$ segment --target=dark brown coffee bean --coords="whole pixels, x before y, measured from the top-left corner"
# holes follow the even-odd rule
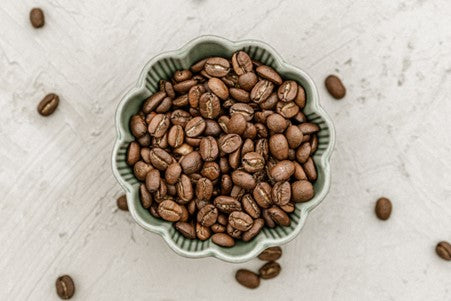
[[[191,79],[186,80],[181,82],[179,82],[173,85],[173,89],[177,92],[182,94],[183,93],[187,93],[191,88],[197,84],[197,80]]]
[[[165,173],[165,178],[168,184],[172,185],[176,184],[179,179],[182,172],[182,168],[180,164],[176,162],[169,164],[168,166]]]
[[[189,70],[178,70],[174,73],[173,77],[176,82],[181,82],[192,78],[193,75],[191,71]]]
[[[219,161],[220,172],[224,174],[225,174],[229,173],[230,167],[228,161],[226,157],[221,157]]]
[[[317,177],[317,173],[314,161],[313,160],[311,156],[306,162],[302,165],[305,172],[305,173],[310,181],[316,181]]]
[[[236,199],[241,199],[242,197],[246,192],[243,188],[237,185],[235,185],[232,187],[232,191],[230,192],[230,196]]]
[[[274,261],[270,261],[262,266],[259,270],[259,276],[263,279],[270,279],[274,278],[279,275],[280,271],[281,271],[281,267],[278,263]]]
[[[190,137],[186,137],[185,140],[187,144],[192,146],[193,147],[198,147],[200,146],[201,138],[199,137],[193,137],[195,138]]]
[[[304,88],[302,86],[298,85],[298,92],[294,101],[299,108],[302,109],[305,107],[306,101],[306,97]]]
[[[313,185],[308,181],[304,180],[300,180],[293,183],[291,188],[292,194],[292,201],[297,202],[304,202],[308,201],[313,198],[314,194],[314,190]]]
[[[190,178],[186,175],[182,174],[179,180],[176,185],[176,189],[179,200],[178,202],[182,204],[186,204],[187,203],[193,199],[194,193]]]
[[[283,81],[279,74],[272,68],[268,66],[264,65],[263,65],[256,68],[256,71],[259,76],[272,82],[277,85],[281,85]]]
[[[274,181],[278,182],[282,181],[286,181],[293,175],[295,167],[293,163],[294,162],[292,162],[288,160],[284,160],[279,162],[270,170],[270,175]]]
[[[226,116],[222,116],[218,119],[218,123],[223,132],[228,133],[229,133],[228,126],[228,124],[230,120],[230,118]]]
[[[243,144],[241,151],[242,156],[244,157],[245,154],[249,153],[254,151],[254,143],[252,139],[246,139],[244,143]]]
[[[168,129],[170,125],[170,120],[169,115],[163,114],[157,114],[151,121],[148,127],[148,130],[150,134],[151,135],[158,138],[163,136],[166,132]]]
[[[213,231],[211,232],[218,233],[222,233],[226,232],[226,227],[217,223],[214,224],[209,228]]]
[[[221,194],[224,195],[229,195],[232,189],[233,185],[233,184],[232,180],[230,176],[226,174],[221,177]]]
[[[253,289],[257,288],[260,284],[260,280],[258,275],[253,272],[246,269],[240,269],[236,272],[235,276],[235,280],[236,278],[237,282],[244,286],[248,288]]]
[[[212,242],[220,246],[225,247],[233,247],[235,244],[235,242],[233,238],[227,234],[225,233],[217,233],[213,235],[212,236]]]
[[[139,192],[140,194],[140,198],[142,206],[146,209],[150,208],[151,205],[153,200],[151,195],[149,191],[147,189],[145,185],[146,184],[142,184],[141,183]]]
[[[198,116],[188,121],[185,127],[185,132],[187,137],[196,137],[202,134],[205,129],[206,125],[205,121],[202,117]]]
[[[333,75],[329,75],[325,80],[325,84],[326,88],[330,95],[336,99],[342,99],[346,94],[346,89],[342,82],[337,76]]]
[[[247,242],[251,240],[259,234],[265,223],[263,219],[259,218],[255,220],[251,228],[247,231],[242,234],[241,239],[245,242]]]
[[[221,80],[229,87],[233,87],[237,86],[238,78],[238,77],[234,72],[233,70],[226,75],[227,76],[221,77]]]
[[[235,134],[227,134],[219,139],[219,146],[220,150],[227,154],[229,154],[235,151],[241,147],[242,141],[241,137],[239,135]]]
[[[302,142],[309,142],[311,138],[311,136],[309,135],[304,135],[303,138]]]
[[[133,115],[130,121],[130,129],[134,137],[139,138],[143,136],[147,133],[147,126],[143,118],[144,117],[142,117],[138,115]]]
[[[71,299],[75,293],[75,287],[73,279],[68,275],[65,275],[58,277],[55,283],[57,295],[62,299]]]
[[[308,142],[304,142],[296,151],[296,158],[299,163],[303,164],[309,159],[311,152],[311,147],[309,143]]]
[[[313,123],[301,123],[303,124],[299,125],[299,129],[303,132],[304,135],[309,135],[318,132],[320,129],[318,125]]]
[[[121,210],[128,211],[128,207],[127,200],[125,195],[121,195],[118,199],[117,197],[117,207]]]
[[[190,174],[195,173],[201,170],[202,164],[202,160],[201,156],[198,151],[193,151],[181,159],[180,164],[185,174]]]
[[[283,133],[287,127],[288,125],[287,120],[282,116],[280,114],[274,113],[267,117],[266,124],[269,129],[276,133]]]
[[[278,95],[279,99],[283,102],[288,102],[293,101],[296,97],[298,90],[298,86],[296,82],[291,80],[287,80],[289,81],[286,81],[279,87],[278,91]]]
[[[218,215],[218,211],[216,207],[210,204],[205,205],[202,209],[200,209],[197,216],[197,220],[200,224],[204,226],[209,227],[215,223],[217,219]]]
[[[272,220],[276,222],[278,225],[285,226],[289,226],[291,222],[291,221],[288,215],[282,210],[278,207],[272,207],[268,209],[268,212]]]
[[[166,97],[167,95],[165,92],[161,91],[159,91],[150,96],[145,102],[142,108],[144,113],[147,114],[154,111],[163,101]]]
[[[196,197],[200,200],[204,200],[208,201],[211,199],[213,191],[213,185],[211,181],[209,179],[205,178],[201,178],[197,181],[196,188]]]
[[[206,127],[204,133],[205,136],[211,136],[215,137],[220,135],[222,131],[220,126],[219,125],[215,120],[207,119],[205,120],[206,124]]]
[[[201,171],[202,176],[203,176],[211,180],[212,181],[214,181],[219,178],[220,174],[220,172],[219,165],[215,162],[205,162]]]
[[[173,125],[175,126],[172,126],[168,133],[167,138],[168,144],[172,147],[176,148],[182,145],[184,141],[184,132],[182,126],[178,125]]]
[[[196,232],[193,225],[190,223],[184,222],[178,221],[180,222],[175,223],[175,228],[185,237],[189,239],[195,239],[196,237]]]
[[[229,155],[229,164],[231,168],[235,170],[236,169],[239,167],[240,163],[241,155],[240,153],[240,149],[237,149],[236,151],[230,154]]]
[[[288,144],[287,138],[282,134],[276,134],[272,136],[271,135],[269,142],[269,149],[272,155],[278,160],[284,160],[288,158],[289,145]]]
[[[270,247],[266,249],[261,253],[258,256],[259,259],[265,261],[274,261],[279,259],[282,255],[282,249],[278,246],[274,246],[276,247]]]
[[[261,138],[267,138],[269,135],[269,131],[265,125],[261,123],[256,123],[255,126],[257,129],[257,135]]]
[[[195,85],[189,90],[188,97],[189,103],[192,108],[198,108],[199,102],[201,95],[205,93],[206,91],[203,85]]]
[[[229,91],[227,87],[221,79],[217,78],[210,78],[208,82],[208,88],[218,97],[223,100],[226,100],[229,96]],[[208,118],[212,118],[210,117],[205,117]]]
[[[173,150],[174,153],[178,155],[184,156],[192,152],[193,151],[193,147],[190,145],[186,143],[184,143],[179,147]]]
[[[274,221],[272,219],[269,213],[268,209],[264,209],[262,212],[262,216],[264,220],[267,227],[272,228],[276,227],[276,225]]]
[[[146,187],[149,192],[156,192],[159,188],[161,179],[159,170],[153,169],[148,172],[146,176]]]
[[[276,105],[276,112],[288,119],[293,117],[297,115],[298,114],[300,109],[299,108],[293,101],[289,102],[285,102],[279,101]]]
[[[291,186],[289,182],[278,182],[273,186],[272,191],[272,199],[273,203],[279,206],[281,206],[285,205],[289,203],[291,199]]]
[[[375,208],[375,212],[378,218],[382,220],[386,220],[390,217],[392,210],[392,204],[390,200],[384,197],[382,197],[377,200]]]
[[[273,83],[267,80],[261,80],[257,82],[257,83],[253,88],[250,94],[250,96],[251,100],[258,104],[264,101],[270,96],[272,92],[274,87]]]
[[[438,243],[436,247],[436,251],[437,255],[441,257],[443,259],[449,261],[451,260],[451,244],[445,241],[442,241]]]
[[[184,205],[181,205],[182,211],[182,215],[179,221],[180,222],[187,222],[189,218],[189,213],[187,209]]]
[[[212,77],[223,77],[227,75],[230,70],[230,65],[229,61],[223,58],[219,57],[214,57],[207,59],[206,63],[205,61],[204,69],[207,74]]]
[[[252,175],[243,171],[237,170],[232,173],[232,180],[234,184],[239,186],[247,190],[251,190],[255,188],[256,184],[256,182]]]
[[[252,218],[256,219],[260,217],[261,212],[259,207],[258,206],[258,205],[254,200],[250,194],[247,194],[243,196],[241,201],[245,212],[249,214]]]
[[[151,137],[148,132],[147,134],[146,132],[146,134],[139,138],[137,140],[140,145],[144,147],[149,146],[151,143]]]
[[[274,114],[274,112],[270,110],[263,110],[265,111],[256,112],[255,115],[255,120],[259,123],[266,124],[267,119],[270,115]]]
[[[156,218],[160,218],[160,216],[158,212],[158,208],[159,204],[156,202],[152,203],[152,204],[149,210],[149,211],[152,216]]]
[[[255,73],[251,72],[248,72],[238,77],[238,85],[243,89],[247,91],[251,91],[256,84],[258,80],[258,79]]]
[[[277,94],[278,93],[273,92],[268,98],[260,103],[259,104],[260,108],[263,110],[273,110],[279,101]]]
[[[238,76],[242,75],[248,72],[251,72],[253,69],[252,61],[247,53],[243,51],[238,51],[233,54],[232,59],[232,65],[235,72]]]
[[[250,94],[246,90],[237,88],[230,88],[230,94],[232,98],[237,100],[241,102],[249,102],[250,100]]]
[[[51,115],[55,111],[58,106],[59,102],[59,96],[55,94],[52,93],[47,95],[39,102],[37,109],[39,114],[43,116],[47,116]]]
[[[218,97],[214,94],[209,92],[207,92],[201,95],[199,102],[199,106],[200,114],[205,118],[211,118],[209,119],[215,118],[219,115],[221,108],[220,101]]]
[[[182,216],[183,212],[183,211],[180,205],[175,202],[171,200],[166,200],[161,202],[158,206],[158,213],[161,218],[167,221],[174,222],[175,222],[179,221]]]
[[[290,202],[285,205],[279,206],[282,210],[288,213],[291,213],[295,211],[295,207],[294,203]]]
[[[250,105],[243,103],[236,103],[230,107],[230,115],[232,115],[236,113],[242,114],[245,117],[246,121],[251,121],[254,115],[254,110]]]
[[[152,140],[152,144],[154,147],[158,147],[163,149],[167,148],[169,144],[168,143],[168,134],[167,132],[161,137],[153,137]]]
[[[240,202],[234,198],[229,196],[222,195],[217,197],[216,197],[214,201],[214,206],[218,208],[221,212],[227,213],[231,213],[235,211],[240,211],[242,210]]]
[[[159,170],[162,171],[166,170],[169,165],[169,164],[173,163],[173,159],[171,155],[164,150],[159,148],[155,148],[151,150],[149,154],[149,158],[153,166]]]
[[[242,135],[246,129],[247,123],[246,119],[245,118],[242,114],[236,113],[234,114],[233,114],[229,121],[227,126],[228,132],[228,133],[232,133],[240,135]]]
[[[140,148],[139,144],[133,141],[129,144],[127,152],[127,157],[126,161],[128,165],[132,166],[137,162],[139,161],[141,155],[140,154]]]
[[[139,180],[142,181],[144,181],[148,172],[154,168],[151,165],[146,163],[142,161],[137,161],[139,162],[136,162],[133,168],[135,177]]]
[[[313,135],[313,136],[310,141],[311,147],[311,153],[312,155],[316,151],[318,147],[318,143],[319,143],[317,135]]]
[[[243,138],[248,139],[254,139],[256,137],[257,133],[257,129],[253,123],[247,122],[246,127],[246,129],[243,134]]]
[[[188,112],[181,110],[176,110],[171,113],[171,115],[170,120],[173,125],[181,125],[182,127],[186,127],[185,126],[191,118],[191,116]]]
[[[201,156],[204,161],[214,161],[218,157],[219,151],[218,145],[216,139],[212,138],[214,137],[209,136],[209,137],[202,138],[199,147],[199,151]]]
[[[186,107],[189,103],[188,95],[187,94],[183,94],[185,95],[182,95],[173,100],[172,103],[173,106],[178,108],[182,107]]]
[[[266,139],[258,139],[255,146],[255,152],[256,152],[262,155],[265,160],[269,159],[268,158],[269,150],[268,140]]]
[[[264,182],[259,182],[256,186],[253,191],[253,195],[254,199],[260,207],[264,208],[268,208],[272,205],[271,194],[271,187],[268,183]]]
[[[205,64],[207,60],[207,58],[205,59],[203,59],[197,62],[190,67],[190,70],[195,73],[197,73],[203,70]]]
[[[289,147],[292,149],[296,149],[302,143],[303,135],[302,131],[296,126],[292,125],[288,127],[285,133]]]
[[[245,154],[242,158],[242,162],[244,169],[248,172],[253,173],[257,172],[261,170],[265,167],[265,161],[262,155],[256,152],[250,152]]]
[[[239,230],[234,228],[228,223],[227,222],[226,231],[228,235],[229,235],[233,238],[237,239],[241,239],[242,237],[243,232]]]
[[[196,235],[199,240],[203,241],[209,239],[211,234],[210,231],[209,227],[202,226],[200,223],[197,223],[196,226]]]
[[[171,98],[171,99],[175,98],[175,92],[173,88],[173,86],[171,82],[165,80],[161,80],[159,83],[161,92],[165,92],[167,96]]]

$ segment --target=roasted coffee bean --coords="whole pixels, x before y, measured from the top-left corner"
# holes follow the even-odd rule
[[[251,100],[258,104],[264,101],[269,97],[272,92],[274,87],[273,83],[267,80],[261,80],[257,82],[257,83],[253,88],[250,94],[250,96]]]
[[[206,91],[206,90],[203,85],[194,85],[189,91],[188,97],[189,103],[192,108],[198,108],[199,102],[201,95],[205,93]]]
[[[283,81],[279,74],[272,68],[268,66],[264,65],[263,65],[256,68],[256,71],[259,76],[272,82],[277,85],[281,85]]]
[[[292,118],[298,114],[300,109],[299,108],[293,101],[289,102],[285,102],[279,101],[276,105],[276,112],[278,113],[287,119]]]
[[[164,114],[157,114],[151,121],[148,127],[148,130],[150,134],[151,135],[158,138],[163,136],[166,132],[168,129],[170,125],[170,118],[168,115]]]
[[[241,147],[242,141],[241,137],[239,135],[235,134],[227,134],[219,139],[219,146],[220,150],[227,154],[229,154]]]
[[[252,175],[243,171],[237,170],[232,173],[232,180],[234,184],[239,186],[243,188],[243,189],[250,190],[254,189],[256,185],[256,182]]]
[[[188,95],[187,94],[183,94],[185,95],[182,95],[173,100],[172,103],[173,106],[178,108],[182,107],[186,107],[189,103]]]
[[[219,98],[214,94],[210,92],[207,92],[201,95],[199,102],[199,110],[202,117],[211,119],[215,118],[219,115],[221,107]]]
[[[216,139],[210,136],[202,138],[199,147],[199,151],[201,156],[204,161],[214,161],[218,157],[219,151],[218,145]]]
[[[256,123],[255,126],[257,130],[257,135],[261,138],[266,138],[270,135],[269,134],[268,130],[264,124],[260,123]]]
[[[222,77],[221,78],[224,83],[229,87],[233,87],[237,86],[238,78],[238,76],[232,71],[233,72],[229,72],[226,76]]]
[[[445,260],[450,261],[451,259],[451,244],[445,241],[442,241],[438,243],[436,247],[436,252],[438,256]]]
[[[243,232],[239,230],[234,228],[228,223],[227,222],[226,231],[228,235],[229,235],[233,238],[237,239],[241,239],[242,237]]]
[[[175,126],[172,126],[168,133],[167,138],[168,143],[171,147],[176,148],[182,145],[184,141],[184,132],[182,126],[178,125],[173,125]]]
[[[258,275],[253,272],[246,269],[240,269],[236,272],[235,276],[235,280],[236,278],[237,282],[246,287],[252,289],[257,288],[260,284],[260,280]]]
[[[130,143],[127,152],[127,158],[126,160],[128,165],[132,166],[137,162],[139,161],[141,155],[140,154],[140,148],[139,144],[133,141],[133,142]]]
[[[295,149],[302,144],[303,134],[301,130],[296,126],[292,125],[288,127],[285,133],[285,135],[287,139],[288,144],[291,149]]]
[[[189,218],[189,213],[187,209],[184,205],[181,205],[182,211],[182,215],[179,221],[182,222],[187,222]]]
[[[309,143],[308,142],[304,142],[296,151],[296,159],[299,163],[303,164],[309,159],[311,152],[311,147]]]
[[[137,115],[133,115],[130,122],[130,129],[134,137],[139,138],[143,136],[147,133],[147,126],[144,119],[141,116]]]
[[[180,205],[175,202],[171,200],[165,200],[160,203],[158,207],[158,213],[160,217],[167,221],[174,222],[175,222],[179,221],[182,216],[183,212],[183,211]]]
[[[303,132],[304,135],[310,135],[319,131],[320,129],[318,125],[313,123],[301,123],[303,124],[299,125],[299,129]]]
[[[193,137],[186,137],[185,140],[187,144],[193,146],[191,147],[196,147],[196,148],[200,146],[201,138],[197,137],[191,138]]]
[[[146,178],[145,184],[148,191],[152,193],[157,191],[159,188],[161,179],[159,170],[154,169],[152,170],[151,170],[147,173]]]
[[[229,155],[229,164],[231,168],[235,170],[236,169],[239,167],[240,163],[241,156],[239,147],[236,151],[230,154]]]
[[[241,239],[245,242],[252,240],[255,237],[259,234],[265,223],[263,219],[259,218],[255,220],[251,228],[247,231],[243,233],[242,234]]]
[[[233,183],[231,177],[228,175],[222,175],[221,180],[221,195],[229,195],[232,189],[233,185]]]
[[[212,234],[211,240],[212,238],[212,242],[220,246],[225,247],[233,247],[235,244],[235,242],[233,238],[227,234],[225,233],[217,233],[213,235]]]
[[[272,136],[271,135],[269,142],[269,149],[273,157],[277,159],[278,160],[284,160],[288,158],[289,145],[288,144],[287,138],[282,134],[276,134]]]
[[[140,191],[140,198],[142,206],[146,209],[150,208],[151,204],[152,206],[152,200],[153,202],[152,196],[145,186],[145,184],[142,184],[141,183],[139,193]]]
[[[265,225],[270,228],[274,228],[276,225],[274,221],[272,219],[269,213],[268,209],[263,209],[262,214],[262,216],[265,222]]]
[[[191,118],[191,116],[188,112],[181,110],[176,110],[171,113],[171,115],[170,120],[173,125],[180,125],[183,127],[185,127],[188,122]]]
[[[258,80],[257,76],[253,72],[249,72],[244,74],[243,74],[238,77],[238,85],[243,89],[247,91],[251,91],[257,82]]]
[[[285,160],[278,162],[270,171],[270,175],[274,181],[278,182],[281,181],[286,181],[293,175],[295,167],[292,161],[286,160]]]
[[[185,237],[189,239],[195,239],[196,237],[196,232],[194,227],[191,223],[178,221],[180,222],[175,223],[175,228]]]
[[[47,95],[39,102],[37,109],[38,113],[43,116],[47,116],[51,115],[55,111],[58,106],[59,102],[59,96],[55,94],[52,93]],[[134,136],[138,137],[137,135]],[[133,129],[132,132],[133,134]]]
[[[213,191],[213,185],[211,181],[206,178],[202,178],[197,181],[196,188],[196,195],[197,199],[209,201],[211,199]]]
[[[234,198],[239,200],[246,192],[245,189],[237,185],[235,185],[232,187],[232,191],[230,192],[230,196]]]
[[[263,156],[263,157],[266,161],[268,159],[269,149],[268,140],[266,139],[258,139],[255,146],[255,152],[256,152]]]
[[[287,127],[288,125],[287,120],[279,114],[276,113],[269,115],[266,121],[266,124],[269,129],[275,133],[283,133]]]
[[[289,102],[294,100],[297,94],[298,90],[298,86],[296,82],[291,80],[287,80],[289,81],[285,81],[279,88],[278,91],[278,95],[279,99],[283,102]]]
[[[317,177],[317,174],[315,165],[313,160],[311,157],[303,164],[303,168],[305,172],[305,173],[310,181],[316,181]]]
[[[201,156],[198,151],[194,151],[185,156],[180,160],[180,164],[182,168],[184,173],[189,175],[190,174],[195,173],[201,170],[202,164],[202,160]]]
[[[243,134],[243,138],[250,139],[254,139],[256,137],[257,133],[257,129],[253,123],[247,122],[246,127],[246,128]]]
[[[228,124],[230,120],[230,118],[226,116],[222,116],[218,119],[218,123],[223,132],[228,133],[229,133],[228,126]]]
[[[214,181],[219,178],[220,174],[220,172],[219,165],[215,162],[205,162],[201,171],[202,176],[203,176],[211,180],[212,181]]]
[[[121,195],[118,199],[117,197],[117,207],[121,210],[128,211],[128,207],[127,200],[125,195]]]
[[[318,147],[318,143],[319,143],[317,135],[313,135],[313,136],[310,141],[311,147],[311,153],[312,155],[316,151]]]
[[[245,132],[247,124],[245,117],[241,114],[236,113],[234,114],[233,114],[229,121],[227,126],[228,130],[228,133],[241,135]]]
[[[181,82],[192,78],[193,75],[191,71],[189,70],[178,70],[174,73],[173,77],[176,82]]]
[[[226,157],[221,157],[219,161],[220,172],[224,174],[225,174],[229,173],[230,167],[228,161]]]
[[[251,121],[254,115],[254,110],[250,105],[243,103],[236,103],[230,107],[230,115],[232,115],[236,113],[242,114],[245,117],[246,121]]]
[[[278,93],[273,92],[267,99],[260,103],[259,104],[260,108],[264,110],[272,110],[276,106],[279,101],[277,94]],[[271,111],[270,111],[271,113],[273,112]]]
[[[162,171],[166,170],[169,165],[169,164],[173,163],[173,159],[171,155],[164,150],[159,148],[155,148],[151,150],[149,154],[149,158],[153,166],[159,170]]]
[[[218,97],[223,100],[226,100],[229,96],[229,91],[227,87],[223,81],[221,79],[217,78],[210,78],[208,82],[208,87],[211,91],[213,93]],[[205,117],[208,118],[214,118],[212,117]],[[217,106],[220,107],[220,105]]]
[[[177,92],[180,93],[187,93],[191,88],[197,84],[197,80],[191,79],[186,80],[181,82],[179,82],[173,85],[173,89]]]
[[[271,187],[268,183],[264,182],[259,182],[256,186],[253,191],[253,195],[254,199],[260,207],[264,208],[268,208],[272,205],[271,194]]]
[[[163,101],[166,97],[167,95],[165,92],[161,91],[159,91],[150,96],[145,102],[142,109],[145,114],[147,114],[154,111]]]
[[[308,181],[304,180],[300,180],[293,183],[291,188],[292,194],[292,201],[297,202],[305,202],[310,200],[314,195],[314,190],[313,185]]]
[[[191,71],[197,73],[203,70],[204,67],[207,60],[208,59],[204,59],[200,60],[191,66],[190,69]]]
[[[190,178],[186,175],[182,174],[179,181],[177,182],[176,186],[177,194],[179,198],[179,203],[185,204],[192,200],[194,195],[194,194]]]
[[[151,143],[151,137],[148,132],[147,134],[146,132],[146,134],[139,138],[137,140],[140,145],[144,147],[149,146]]]
[[[210,204],[205,205],[202,209],[200,209],[197,216],[197,220],[200,224],[204,226],[209,227],[215,223],[217,219],[218,215],[218,211],[216,207]]]
[[[302,109],[305,107],[306,102],[306,98],[305,91],[302,86],[298,85],[298,91],[296,97],[294,101],[299,108]]]
[[[173,86],[171,82],[165,80],[161,80],[159,83],[161,92],[165,92],[167,96],[171,98],[171,99],[175,98],[175,92],[173,88]]]
[[[282,226],[289,226],[291,221],[288,215],[282,210],[278,207],[272,207],[268,209],[268,213],[273,221]]]
[[[141,181],[144,181],[148,172],[154,168],[151,165],[146,163],[142,161],[137,161],[139,162],[136,162],[133,168],[134,170],[134,174],[137,179]]]
[[[286,181],[287,182],[278,182],[273,186],[272,191],[272,199],[273,203],[279,206],[281,206],[285,205],[290,202],[291,198],[291,187],[290,183]]]
[[[75,287],[73,279],[68,275],[65,275],[58,277],[55,283],[57,295],[62,299],[66,300],[67,299],[71,299],[75,293]]]
[[[243,196],[241,201],[244,211],[250,215],[251,217],[255,219],[260,217],[261,212],[259,207],[250,194],[247,194]]]
[[[210,231],[209,227],[203,226],[199,223],[196,224],[196,230],[195,228],[197,238],[202,241],[209,239],[211,234]]]
[[[267,119],[270,115],[274,114],[274,112],[269,110],[265,110],[263,111],[262,111],[255,113],[255,120],[259,123],[266,124]]]
[[[217,223],[214,224],[209,228],[213,231],[211,232],[218,233],[222,233],[226,232],[226,228],[224,226]]]
[[[384,197],[382,197],[377,200],[375,208],[375,212],[378,218],[382,220],[386,220],[390,217],[392,209],[392,204],[390,200]]]
[[[240,211],[242,210],[241,203],[237,200],[235,198],[228,196],[222,195],[217,197],[216,197],[214,201],[214,206],[217,207],[219,211],[226,213],[231,213],[235,211]]]
[[[30,12],[29,18],[31,23],[34,28],[40,28],[44,26],[45,24],[45,18],[43,10],[39,8],[33,8]]]
[[[282,210],[288,213],[291,213],[295,211],[295,207],[294,203],[290,202],[285,205],[279,206]]]
[[[274,261],[270,261],[262,266],[259,270],[259,276],[263,279],[270,279],[274,278],[280,274],[281,269],[280,265],[276,262]]]
[[[253,70],[252,60],[251,59],[247,53],[243,51],[238,51],[233,54],[232,59],[232,65],[235,72],[238,76],[242,75]]]
[[[254,144],[253,140],[247,138],[243,144],[241,151],[242,156],[244,157],[244,155],[250,152],[253,152],[254,150]]]
[[[237,100],[241,102],[249,102],[250,100],[250,96],[249,92],[243,89],[235,88],[230,88],[230,94],[232,98]]]
[[[282,249],[278,246],[274,246],[276,247],[270,247],[266,249],[261,253],[258,256],[259,259],[265,261],[274,261],[279,259],[282,255]]]
[[[205,120],[206,124],[206,127],[204,133],[205,136],[211,136],[215,137],[220,135],[222,131],[220,126],[219,125],[215,120],[207,119]]]
[[[329,75],[325,80],[325,84],[326,88],[330,95],[336,99],[342,99],[346,94],[346,89],[342,82],[337,76],[333,75]]]
[[[204,132],[206,125],[205,120],[201,117],[199,116],[194,118],[187,122],[185,128],[185,132],[187,137],[196,137],[200,135]]]
[[[214,57],[207,59],[206,63],[205,61],[204,69],[207,74],[212,77],[223,77],[227,75],[230,70],[230,65],[229,61],[223,58],[219,57]]]
[[[184,156],[192,152],[193,151],[193,147],[190,145],[186,143],[184,143],[179,147],[173,150],[173,152],[177,155]]]
[[[152,204],[149,210],[149,211],[152,216],[156,218],[161,218],[158,212],[158,209],[159,203],[156,202],[152,203]]]
[[[242,164],[244,169],[248,172],[253,173],[257,172],[261,170],[265,167],[265,161],[262,155],[256,152],[250,152],[245,154],[242,158]]]
[[[226,226],[228,222],[228,221],[227,217],[223,214],[219,214],[218,216],[217,223],[222,224],[220,225]]]
[[[167,148],[169,144],[168,143],[168,134],[167,132],[161,137],[153,137],[152,140],[152,145],[163,149]]]

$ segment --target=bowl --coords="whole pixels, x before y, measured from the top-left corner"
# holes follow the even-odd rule
[[[330,159],[334,144],[334,130],[332,121],[320,106],[318,92],[312,79],[303,71],[285,62],[275,50],[267,44],[256,40],[231,41],[217,36],[201,36],[189,42],[178,50],[165,52],[152,58],[144,67],[135,86],[125,94],[118,106],[115,118],[117,134],[112,157],[112,167],[114,175],[126,193],[129,210],[134,220],[145,229],[160,235],[175,252],[185,257],[196,258],[211,256],[229,262],[237,263],[247,261],[255,257],[266,248],[284,244],[295,238],[299,233],[305,222],[310,211],[320,204],[328,192],[330,184]],[[187,239],[178,232],[171,223],[155,218],[141,205],[139,197],[139,183],[131,169],[126,163],[127,146],[134,138],[129,129],[129,121],[132,115],[136,113],[146,98],[158,90],[160,79],[169,79],[174,71],[188,68],[194,63],[206,57],[213,56],[219,56],[230,57],[236,50],[244,50],[254,59],[272,67],[281,74],[284,79],[291,79],[297,81],[305,88],[307,103],[303,111],[309,119],[320,126],[318,148],[313,158],[317,168],[318,178],[314,184],[315,196],[308,202],[296,204],[295,211],[290,215],[292,224],[288,227],[263,228],[259,235],[249,242],[237,241],[234,247],[230,248],[221,247],[213,243],[211,239],[204,241]]]

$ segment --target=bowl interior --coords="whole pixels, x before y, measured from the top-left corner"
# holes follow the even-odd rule
[[[212,255],[225,260],[238,262],[247,260],[255,256],[263,249],[270,246],[285,243],[295,237],[302,227],[309,211],[321,202],[328,190],[329,178],[328,156],[323,156],[325,152],[330,152],[331,142],[330,122],[326,118],[318,104],[318,97],[315,86],[309,77],[300,70],[285,64],[272,49],[258,42],[250,41],[225,44],[220,41],[206,39],[193,45],[192,42],[180,50],[158,56],[145,67],[138,84],[141,89],[136,89],[124,99],[119,108],[118,140],[120,141],[114,158],[119,180],[126,190],[131,213],[138,223],[148,230],[161,234],[175,251],[182,255],[192,257],[200,257]],[[186,69],[199,60],[211,56],[217,56],[230,57],[236,51],[241,49],[246,51],[252,58],[272,67],[279,72],[284,79],[290,79],[294,80],[303,86],[306,92],[307,102],[304,112],[308,119],[318,124],[322,130],[318,133],[319,143],[318,149],[314,156],[314,160],[317,166],[318,178],[314,185],[316,195],[310,202],[296,204],[296,209],[291,215],[292,222],[290,227],[264,228],[256,238],[246,243],[240,241],[232,248],[223,248],[213,244],[210,240],[204,241],[186,239],[168,222],[155,218],[145,209],[141,206],[138,193],[139,183],[129,166],[125,163],[127,146],[134,139],[129,129],[129,121],[132,115],[136,113],[146,98],[158,90],[158,84],[160,79],[168,79],[175,70]]]

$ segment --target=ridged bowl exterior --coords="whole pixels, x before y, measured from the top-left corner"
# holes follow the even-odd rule
[[[332,121],[319,104],[319,98],[314,82],[305,72],[284,62],[277,52],[270,46],[262,42],[254,40],[246,40],[234,42],[226,39],[214,36],[201,36],[191,41],[178,50],[163,53],[151,59],[145,66],[135,87],[125,94],[118,106],[115,119],[117,132],[112,158],[113,173],[126,192],[129,210],[132,216],[138,224],[144,228],[161,236],[175,252],[183,256],[193,258],[212,256],[225,261],[237,263],[247,261],[255,257],[267,247],[284,244],[295,238],[303,226],[310,211],[318,205],[325,197],[328,192],[330,184],[330,168],[329,164],[335,140],[335,135]],[[315,197],[308,202],[296,204],[296,210],[290,215],[292,220],[289,227],[264,228],[259,235],[249,242],[238,241],[233,248],[224,248],[214,244],[210,240],[204,241],[187,239],[176,230],[171,223],[155,218],[145,209],[141,205],[139,197],[139,183],[131,169],[126,163],[126,153],[128,144],[135,139],[129,129],[129,121],[132,115],[136,113],[146,98],[158,90],[158,84],[160,79],[169,79],[174,71],[188,68],[198,60],[211,56],[219,56],[230,57],[236,50],[244,50],[254,59],[272,67],[281,74],[284,79],[291,79],[296,81],[304,87],[307,98],[307,102],[304,112],[310,121],[317,123],[320,127],[318,149],[314,155],[314,161],[317,167],[318,179],[314,185],[315,191]]]

